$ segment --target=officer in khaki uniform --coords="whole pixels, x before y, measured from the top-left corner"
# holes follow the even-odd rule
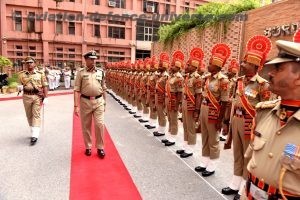
[[[147,57],[141,64],[140,66],[142,71],[142,74],[140,80],[140,94],[139,92],[141,102],[142,104],[142,108],[143,112],[142,115],[142,119],[139,119],[139,122],[144,123],[149,122],[148,117],[149,119],[149,104],[148,106],[146,102],[147,100],[147,85],[149,73],[150,67],[149,67],[149,71],[146,66],[146,65],[150,66],[150,62],[149,64],[148,61],[150,61],[150,58]]]
[[[135,118],[139,118],[142,117],[142,113],[143,109],[142,102],[140,94],[140,90],[141,90],[140,86],[140,82],[143,75],[142,69],[143,69],[144,64],[143,60],[138,60],[136,64],[136,69],[137,73],[136,73],[134,81],[134,92],[136,100],[137,108],[137,112],[134,116]]]
[[[157,110],[158,118],[158,127],[157,131],[153,132],[153,135],[157,137],[164,136],[166,131],[166,122],[167,122],[165,114],[165,95],[166,93],[165,88],[166,82],[169,76],[168,72],[167,74],[167,70],[169,67],[169,55],[164,52],[160,54],[158,70],[158,78],[156,82],[155,89],[155,105]]]
[[[188,74],[186,77],[184,85],[184,90],[182,106],[183,123],[184,133],[184,140],[185,144],[183,145],[183,149],[177,150],[176,153],[179,154],[181,158],[186,158],[193,155],[194,147],[196,143],[196,137],[195,122],[198,121],[200,109],[201,102],[202,84],[202,80],[200,76],[197,71],[198,67],[203,63],[204,54],[201,48],[193,48],[190,53],[190,58],[185,69]]]
[[[258,71],[263,67],[267,55],[271,49],[271,42],[266,36],[254,36],[247,42],[247,51],[245,55],[244,60],[241,66],[241,74],[245,76],[238,78],[235,98],[233,101],[233,109],[232,123],[231,121],[234,153],[234,175],[229,186],[222,189],[222,193],[227,195],[236,194],[233,200],[239,200],[245,185],[248,173],[247,166],[249,158],[243,158],[250,141],[250,136],[253,120],[256,114],[255,107],[257,103],[270,100],[271,93],[268,89],[269,85],[267,81],[258,75]]]
[[[18,78],[21,85],[20,89],[23,89],[23,102],[28,122],[31,129],[31,133],[32,135],[30,143],[31,145],[35,145],[38,139],[40,131],[41,121],[41,109],[42,103],[47,103],[47,94],[48,90],[47,88],[48,84],[45,77],[44,73],[34,69],[35,67],[35,59],[31,57],[27,57],[25,60],[25,65],[27,69],[19,73]]]
[[[256,127],[253,131],[253,139],[250,144],[245,156],[252,156],[247,167],[250,173],[246,186],[246,196],[243,196],[242,199],[300,199],[300,121],[300,31],[298,31],[294,37],[294,42],[280,40],[276,41],[279,52],[278,56],[265,64],[265,69],[269,69],[270,85],[270,90],[281,97],[281,100],[257,103]]]
[[[217,160],[220,154],[219,139],[218,132],[221,128],[221,125],[224,120],[224,116],[227,104],[229,100],[229,92],[228,88],[229,82],[228,77],[222,74],[221,70],[225,64],[231,52],[230,48],[225,44],[216,44],[212,50],[212,56],[210,60],[210,64],[208,70],[212,75],[206,79],[203,94],[203,99],[201,107],[200,116],[201,127],[202,145],[202,157],[200,165],[194,169],[198,172],[202,172],[202,176],[209,176],[214,174],[216,168]]]
[[[178,133],[178,115],[179,109],[181,112],[182,99],[183,85],[184,79],[180,71],[181,70],[183,69],[184,65],[184,54],[180,51],[178,50],[173,53],[173,59],[172,64],[170,69],[172,72],[172,74],[167,81],[166,84],[165,88],[166,92],[166,103],[167,111],[169,115],[169,121],[170,135],[166,141],[164,141],[165,146],[170,146],[174,145],[176,140],[176,136]]]
[[[147,127],[147,129],[152,129],[156,128],[157,118],[157,110],[155,104],[155,87],[158,77],[157,68],[158,70],[158,63],[155,56],[152,56],[150,61],[147,64],[146,62],[146,67],[149,68],[149,73],[147,85],[147,103],[149,106],[150,110],[149,121],[149,125],[145,127]]]
[[[75,115],[79,116],[79,111],[80,113],[83,136],[86,149],[85,154],[90,157],[91,153],[92,143],[91,129],[92,117],[94,117],[95,131],[97,153],[100,158],[104,158],[105,154],[104,149],[104,124],[105,98],[105,93],[106,89],[104,73],[102,70],[95,68],[95,61],[98,57],[95,51],[88,51],[84,56],[86,63],[86,67],[80,70],[77,75],[75,82],[74,91],[74,109]]]

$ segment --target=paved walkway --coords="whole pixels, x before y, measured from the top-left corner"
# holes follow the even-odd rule
[[[21,100],[0,101],[0,120],[2,126],[0,130],[0,144],[1,148],[0,155],[1,160],[0,173],[0,200],[17,200],[21,199],[40,200],[47,199],[64,200],[69,199],[70,170],[72,131],[73,95],[49,96],[49,103],[45,108],[45,120],[43,132],[36,146],[29,146],[29,140],[30,134]],[[219,167],[214,175],[205,179],[192,169],[199,164],[201,147],[201,135],[198,136],[196,148],[198,153],[189,158],[182,159],[176,155],[176,147],[167,148],[135,119],[108,95],[107,110],[105,118],[106,126],[116,147],[117,148],[143,199],[165,199],[208,200],[223,199],[227,198],[218,192],[222,189],[231,178],[233,158],[231,150],[221,151],[221,156]],[[233,199],[232,195],[227,199]]]

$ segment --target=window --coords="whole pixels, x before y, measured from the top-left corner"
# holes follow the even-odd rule
[[[185,2],[185,12],[189,12],[189,8],[190,4],[189,2]]]
[[[136,36],[137,40],[144,41],[157,41],[158,39],[158,30],[161,24],[161,23],[155,21],[151,21],[139,20],[137,22],[137,34]]]
[[[111,38],[125,39],[125,28],[119,27],[113,27],[109,26],[108,29],[109,27],[108,32],[108,37]]]
[[[23,52],[16,52],[16,56],[18,56],[22,57],[23,56]]]
[[[94,36],[96,37],[100,37],[100,25],[94,25]]]
[[[62,34],[63,32],[63,22],[61,21],[56,21],[56,33],[58,34]]]
[[[158,15],[158,2],[154,2],[145,0],[143,2],[143,10],[144,12],[157,13]]]
[[[75,2],[75,0],[69,0],[69,2]]]
[[[22,49],[22,46],[20,45],[16,45],[16,49]]]
[[[27,29],[28,27],[28,32],[35,32],[35,13],[33,12],[29,12],[28,17],[28,24]]]
[[[20,11],[15,11],[14,19],[15,21],[15,30],[18,31],[22,31],[22,12]]]
[[[100,5],[100,0],[94,0],[94,5]]]
[[[75,54],[69,54],[69,58],[75,58]]]
[[[143,59],[147,57],[151,57],[151,51],[143,50],[136,50],[136,59]]]
[[[125,53],[125,52],[109,51],[108,50],[108,54],[115,55],[123,55],[124,57]]]
[[[69,48],[69,58],[75,58],[75,48]]]
[[[59,47],[61,48],[56,48],[57,54],[56,53],[57,58],[63,58],[63,48]]]
[[[125,1],[123,0],[114,0],[115,3],[116,1],[116,7],[119,8],[125,8]]]
[[[170,4],[166,4],[165,7],[165,14],[168,14],[166,15],[170,14]]]
[[[29,46],[29,50],[34,51],[36,50],[36,47],[34,46]]]
[[[36,57],[36,52],[31,52],[30,51],[29,56],[34,57]]]
[[[108,56],[108,62],[118,62],[124,60],[126,59],[123,57],[114,57]]]
[[[75,35],[75,22],[69,22],[69,34],[71,35]]]

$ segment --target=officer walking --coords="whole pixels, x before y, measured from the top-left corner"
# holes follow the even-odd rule
[[[105,101],[105,93],[106,89],[104,73],[101,69],[95,69],[95,61],[98,57],[95,51],[91,51],[87,52],[84,56],[86,63],[86,67],[77,72],[77,76],[75,81],[74,92],[74,112],[76,116],[79,116],[79,111],[80,113],[83,136],[86,149],[84,154],[87,156],[91,156],[92,140],[91,129],[92,117],[94,117],[94,121],[96,141],[97,154],[102,160],[105,156],[104,147],[104,114],[106,102]]]
[[[35,145],[39,137],[40,132],[41,120],[41,111],[42,103],[47,103],[47,96],[48,90],[47,88],[48,84],[45,75],[41,72],[35,69],[35,59],[31,57],[25,58],[25,63],[26,69],[20,72],[18,76],[19,82],[22,86],[19,88],[23,88],[23,102],[27,118],[31,131],[31,139],[30,144]]]
[[[258,103],[256,107],[257,113],[255,120],[256,126],[253,132],[253,137],[245,156],[252,156],[247,167],[250,173],[246,186],[246,193],[247,199],[300,199],[300,155],[299,151],[300,147],[300,58],[300,31],[298,31],[294,38],[294,42],[280,40],[276,41],[279,52],[278,56],[269,62],[265,64],[265,68],[269,69],[270,86],[270,90],[277,95],[281,96],[281,100]],[[246,198],[244,195],[242,199]]]
[[[64,78],[65,88],[68,89],[70,88],[71,75],[71,71],[69,67],[66,67],[64,71],[63,72]]]

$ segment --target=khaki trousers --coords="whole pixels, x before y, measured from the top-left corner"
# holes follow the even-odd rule
[[[159,126],[166,127],[166,117],[164,112],[165,108],[164,108],[163,104],[156,104],[158,118],[158,122]]]
[[[202,104],[201,107],[200,119],[201,123],[201,127],[202,145],[202,156],[204,157],[208,157],[211,159],[215,159],[219,158],[220,152],[219,140],[219,136],[214,123],[208,123],[208,115],[209,107],[205,105]]]
[[[177,135],[178,133],[178,111],[172,110],[170,110],[168,111],[169,115],[169,128],[171,135]]]
[[[149,108],[146,104],[146,98],[144,97],[141,98],[142,100],[143,114],[149,114]]]
[[[183,120],[184,136],[184,141],[187,141],[188,143],[188,145],[195,145],[196,143],[196,138],[195,123],[194,116],[193,118],[194,111],[188,111],[187,108],[187,101],[185,100],[183,100],[182,105],[182,116]]]
[[[92,118],[94,118],[94,124],[96,143],[95,145],[97,149],[103,149],[104,145],[104,101],[103,97],[94,100],[90,100],[82,97],[80,99],[80,113],[82,129],[84,141],[86,149],[91,149],[92,145],[92,141],[91,128]]]
[[[149,103],[150,109],[150,119],[155,119],[153,120],[157,119],[158,116],[157,111],[155,104],[156,103],[151,102]]]
[[[29,95],[23,94],[23,102],[27,119],[29,126],[34,127],[40,127],[41,123],[41,99],[36,95]]]
[[[239,176],[243,176],[244,179],[247,180],[248,172],[247,167],[248,161],[249,163],[250,158],[244,158],[244,155],[249,145],[250,141],[244,138],[244,118],[240,117],[234,116],[232,122],[232,136],[233,144],[234,164],[234,175]]]

